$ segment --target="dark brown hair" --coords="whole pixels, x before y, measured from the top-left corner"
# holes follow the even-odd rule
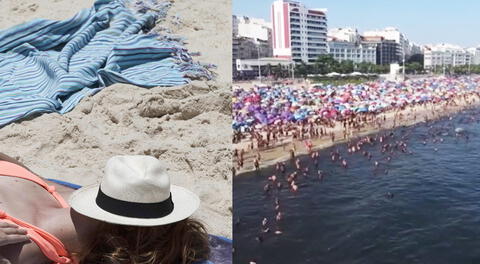
[[[148,227],[127,226],[102,223],[93,241],[79,256],[82,264],[171,264],[188,264],[197,261],[208,260],[210,252],[208,240],[208,235],[203,224],[195,220],[189,218],[172,224],[160,226]]]

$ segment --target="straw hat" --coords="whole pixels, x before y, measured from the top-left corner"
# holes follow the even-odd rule
[[[114,156],[108,160],[105,170],[105,174],[100,184],[83,187],[73,193],[69,201],[72,208],[80,214],[102,221],[115,224],[139,226],[151,226],[164,225],[180,221],[192,215],[199,206],[200,201],[197,195],[182,187],[170,184],[170,179],[166,172],[164,164],[155,158],[148,156]]]

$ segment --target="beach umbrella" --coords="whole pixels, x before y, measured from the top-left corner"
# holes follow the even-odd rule
[[[356,112],[360,112],[360,113],[364,112],[368,112],[368,108],[366,107],[360,107],[356,109]]]

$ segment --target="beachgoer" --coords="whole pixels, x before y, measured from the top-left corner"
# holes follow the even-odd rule
[[[82,188],[74,192],[72,189],[46,181],[15,160],[5,155],[0,155],[0,175],[1,201],[0,222],[3,226],[7,223],[26,230],[31,243],[16,243],[0,246],[0,255],[11,263],[31,264],[46,263],[144,263],[148,259],[150,263],[188,263],[208,259],[209,253],[208,236],[202,224],[190,218],[199,205],[199,198],[187,189],[170,184],[169,177],[162,162],[153,157],[145,156],[115,156],[108,160],[101,183]],[[19,200],[18,192],[23,194]]]

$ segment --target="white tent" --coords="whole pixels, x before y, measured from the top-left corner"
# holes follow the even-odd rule
[[[325,75],[331,77],[340,76],[340,74],[336,72],[332,72]]]

